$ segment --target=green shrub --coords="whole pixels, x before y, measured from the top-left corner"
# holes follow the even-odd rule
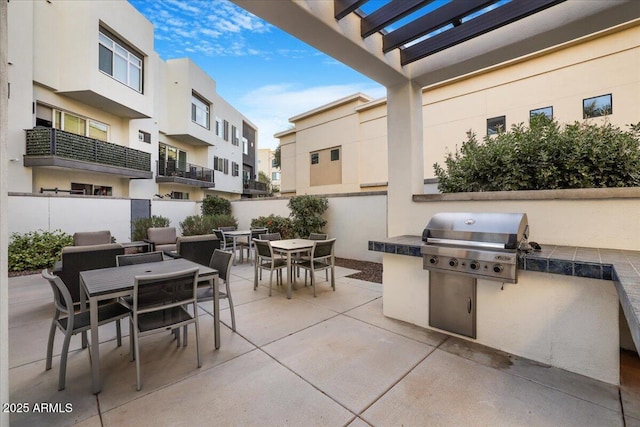
[[[229,215],[204,215],[202,216],[196,215],[187,217],[184,221],[180,223],[180,226],[183,236],[201,235],[213,233],[213,230],[223,226],[232,226],[237,227],[237,223],[236,219]]]
[[[232,213],[231,202],[228,200],[218,196],[212,196],[208,195],[203,199],[201,209],[203,215],[226,215],[231,216]]]
[[[290,216],[292,220],[294,235],[300,237],[304,238],[308,237],[310,233],[321,233],[327,222],[322,216],[328,207],[328,198],[311,195],[295,196],[289,200],[288,206],[291,212]]]
[[[60,257],[60,253],[65,246],[73,245],[73,236],[58,230],[50,232],[40,230],[36,231],[28,232],[24,234],[12,233],[10,237],[10,242],[8,248],[8,271],[15,271],[37,270],[52,267]]]
[[[133,227],[131,241],[137,241],[147,239],[147,229],[155,227],[169,227],[170,221],[167,217],[153,215],[149,218],[140,218],[136,219],[131,222]]]
[[[267,228],[270,233],[279,233],[283,239],[289,239],[294,237],[293,226],[292,222],[289,218],[273,215],[263,216],[252,219],[251,224],[251,228]]]
[[[602,126],[576,122],[562,127],[554,120],[539,115],[533,117],[528,128],[521,124],[512,126],[511,130],[492,137],[485,137],[482,144],[478,142],[475,134],[470,133],[468,138],[455,153],[447,153],[443,167],[436,163],[434,169],[439,181],[439,188],[442,193],[462,192],[557,189],[640,186],[640,124],[631,125],[631,131],[624,131],[608,123]]]

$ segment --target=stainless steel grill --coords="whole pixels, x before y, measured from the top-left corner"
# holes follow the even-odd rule
[[[422,233],[423,245],[421,249],[423,256],[423,268],[431,271],[455,274],[509,283],[517,283],[517,262],[518,248],[526,242],[528,237],[528,223],[526,214],[522,213],[438,213],[432,217]]]

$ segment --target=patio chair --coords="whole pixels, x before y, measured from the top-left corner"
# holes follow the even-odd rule
[[[225,285],[225,291],[219,291],[219,299],[228,299],[232,325],[232,331],[236,332],[236,327],[234,307],[229,283],[231,267],[232,267],[234,254],[230,252],[217,249],[215,249],[210,259],[209,267],[218,271],[219,279],[224,281]],[[212,300],[213,298],[213,291],[208,282],[206,287],[199,286],[197,298],[198,302]]]
[[[251,259],[251,254],[253,251],[253,239],[260,239],[260,235],[261,236],[268,233],[268,228],[253,228],[249,237],[247,242],[238,242],[238,245],[243,249],[247,250],[248,259]]]
[[[53,273],[61,278],[63,282],[67,287],[73,301],[75,305],[80,302],[80,295],[79,272],[84,271],[116,266],[116,256],[124,254],[124,248],[119,243],[110,243],[101,245],[75,246],[64,247],[61,254],[61,262],[56,263]]]
[[[215,250],[221,248],[221,240],[214,234],[205,234],[207,235],[202,235],[179,237],[176,242],[176,246],[177,254],[182,257],[202,265],[208,266]]]
[[[77,232],[73,234],[73,241],[74,246],[82,246],[95,245],[108,244],[112,243],[112,238],[111,234],[109,230],[102,230],[104,231],[81,232]]]
[[[269,295],[270,297],[272,294],[272,286],[273,272],[276,271],[276,281],[280,280],[279,284],[282,285],[282,270],[287,268],[287,262],[283,258],[274,256],[273,249],[269,240],[264,240],[254,239],[255,258],[254,267],[254,290],[256,290],[258,285],[258,271],[266,270],[270,270]]]
[[[305,286],[307,282],[307,276],[306,272],[310,270],[311,280],[311,284],[313,288],[314,297],[316,296],[315,283],[315,272],[320,270],[331,271],[331,285],[334,292],[335,290],[335,263],[334,250],[335,238],[327,240],[315,241],[314,243],[309,260],[302,260],[296,264],[296,267],[305,269]]]
[[[140,264],[144,263],[164,261],[164,254],[160,250],[155,252],[140,253],[132,254],[128,254],[118,255],[116,258],[116,266],[120,267],[121,266]]]
[[[133,305],[130,318],[136,366],[137,391],[141,390],[140,355],[140,338],[164,330],[175,330],[193,323],[195,324],[197,356],[198,369],[201,364],[197,296],[198,274],[198,267],[166,274],[146,275],[139,275],[135,277],[133,296]],[[140,301],[141,291],[160,287],[166,290],[168,285],[173,296],[170,302],[161,305],[141,306]],[[188,309],[188,305],[192,306],[193,316]],[[186,346],[186,329],[184,340]]]
[[[313,233],[313,232],[309,234],[308,240],[327,240],[328,238],[328,234],[322,233]],[[308,260],[310,256],[310,252],[306,252],[304,253],[298,254],[294,261],[295,262],[297,263],[304,260]],[[326,280],[328,280],[328,270],[325,270],[326,276]],[[297,273],[298,278],[300,274],[300,270],[298,267],[297,272]]]
[[[46,270],[42,270],[42,277],[48,281],[53,291],[55,312],[51,325],[47,345],[46,370],[50,370],[52,366],[53,347],[56,329],[60,329],[65,335],[61,352],[58,390],[64,390],[66,383],[66,366],[71,336],[90,330],[90,311],[76,313],[69,290],[60,277],[51,274]],[[98,321],[100,325],[116,321],[117,345],[121,347],[121,329],[119,320],[129,316],[130,311],[119,303],[108,303],[100,306],[98,310]]]
[[[165,252],[176,251],[176,247],[177,235],[175,227],[153,227],[147,229],[147,237],[144,241],[151,244],[151,251],[163,251]]]
[[[227,249],[227,245],[233,245],[233,239],[225,236],[225,231],[221,229],[214,229],[213,231],[216,236],[220,241],[220,248],[221,250],[225,250]],[[232,231],[234,230],[226,230],[226,231]]]

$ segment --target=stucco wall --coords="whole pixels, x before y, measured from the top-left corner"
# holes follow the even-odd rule
[[[505,284],[502,291],[500,283],[479,279],[477,286],[477,338],[475,342],[539,362],[564,369],[614,384],[619,384],[619,354],[618,299],[613,282],[524,271],[519,273],[518,284]],[[398,255],[384,254],[383,287],[384,315],[429,329],[429,273],[422,269],[422,258]]]
[[[328,197],[328,209],[324,216],[327,221],[325,229],[329,236],[337,238],[335,249],[336,256],[346,258],[375,262],[382,262],[382,255],[368,250],[368,241],[372,239],[381,239],[386,237],[386,194],[372,194],[370,195],[361,195]],[[238,226],[245,229],[249,227],[252,219],[261,216],[267,216],[271,214],[288,217],[290,213],[288,206],[289,198],[263,200],[259,199],[232,201],[233,214],[238,220]]]

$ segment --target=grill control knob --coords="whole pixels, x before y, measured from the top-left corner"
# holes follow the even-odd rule
[[[493,269],[494,272],[497,273],[501,273],[503,271],[504,267],[500,264],[494,264]]]
[[[433,265],[436,265],[438,262],[439,261],[437,256],[433,256],[429,259],[429,263]]]
[[[449,261],[449,265],[452,267],[456,267],[458,264],[458,260],[454,258],[451,258]]]
[[[470,263],[470,268],[473,270],[478,270],[480,267],[480,263],[478,261],[474,261]]]

